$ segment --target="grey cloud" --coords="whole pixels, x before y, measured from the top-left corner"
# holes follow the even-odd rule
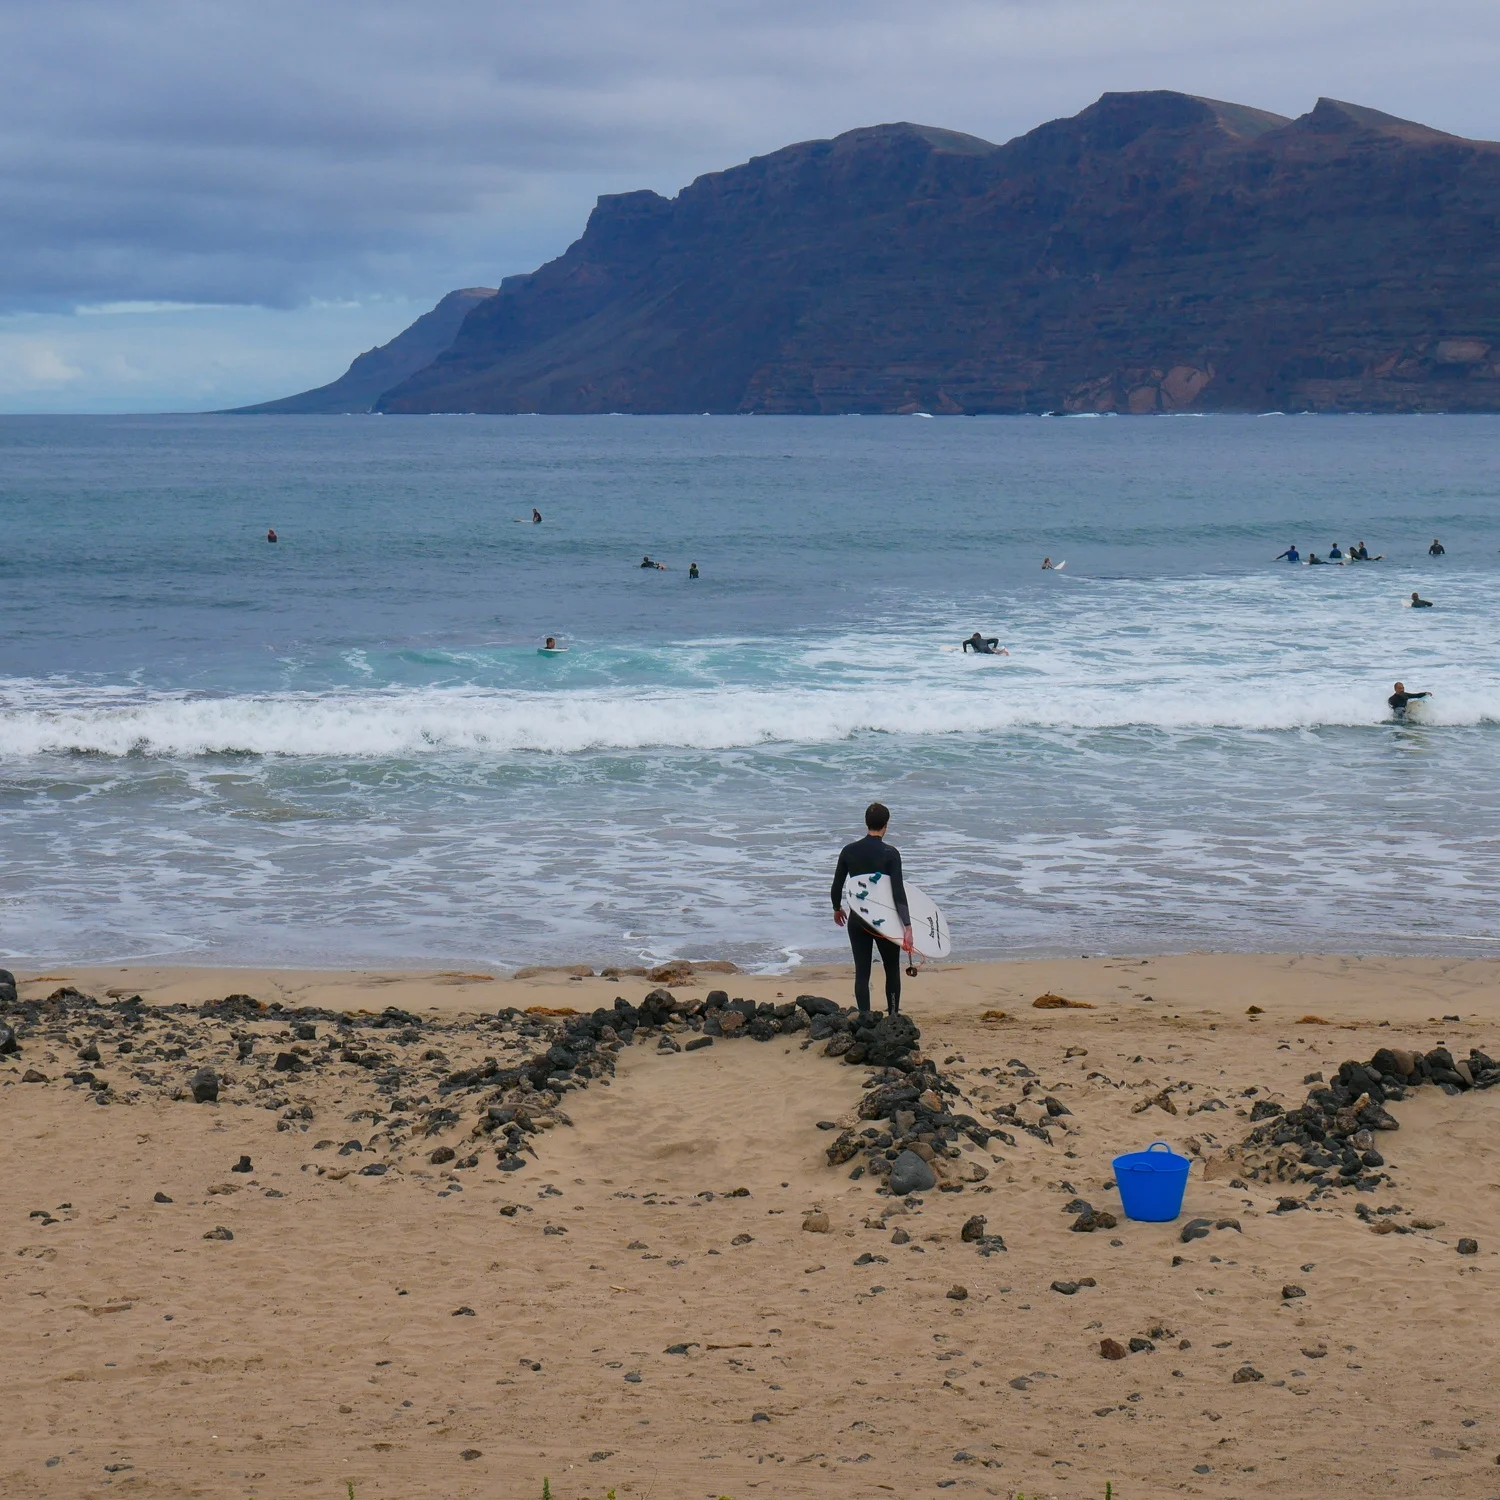
[[[1468,134],[1500,134],[1491,81],[1500,52],[1500,16],[1490,0],[1455,0],[1424,12],[1402,0],[1265,0],[1253,8],[1184,0],[863,0],[768,0],[758,4],[676,0],[454,0],[420,6],[408,0],[93,0],[40,4],[14,0],[0,8],[0,304],[13,309],[132,299],[294,305],[312,296],[424,295],[530,268],[575,237],[596,194],[646,185],[669,193],[696,175],[790,142],[882,120],[913,118],[1000,140],[1086,104],[1106,88],[1175,87],[1297,114],[1326,92]]]

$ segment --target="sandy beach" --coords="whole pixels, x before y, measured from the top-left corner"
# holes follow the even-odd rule
[[[19,976],[18,1052],[0,1057],[0,1114],[9,1148],[0,1193],[5,1428],[0,1487],[7,1496],[139,1496],[520,1497],[674,1500],[719,1497],[1103,1496],[1363,1496],[1428,1486],[1445,1497],[1500,1495],[1495,1286],[1500,1238],[1499,1090],[1415,1087],[1390,1105],[1381,1185],[1308,1195],[1306,1184],[1248,1175],[1252,1108],[1301,1106],[1313,1077],[1385,1049],[1500,1048],[1499,963],[1481,960],[1189,955],[952,966],[907,981],[906,1009],[959,1108],[1005,1132],[946,1152],[942,1189],[898,1199],[826,1154],[857,1118],[870,1068],[843,1064],[807,1033],[702,1040],[692,1019],[641,1028],[607,1068],[560,1095],[510,1171],[481,1127],[494,1070],[547,1046],[569,1012],[643,1001],[648,979],[430,972],[65,968]],[[1110,1159],[1158,1138],[1194,1157],[1182,1219],[1162,1225],[1124,1218]],[[846,968],[764,977],[702,973],[670,993],[687,1007],[713,990],[784,1006],[805,993],[850,1002]],[[1116,1226],[1074,1233],[1076,1199],[1119,1217]],[[194,1102],[190,1081],[205,1066],[217,1073],[218,1100]],[[1019,1129],[1044,1096],[1066,1110]],[[960,1234],[983,1215],[988,1254]],[[1047,993],[1082,1005],[1035,1009]],[[1105,1338],[1136,1351],[1104,1359]]]

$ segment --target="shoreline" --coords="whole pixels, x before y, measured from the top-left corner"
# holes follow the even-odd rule
[[[1189,953],[1057,959],[1025,959],[927,966],[915,979],[903,977],[903,1009],[917,1018],[961,1020],[997,1007],[1019,1020],[1037,996],[1052,992],[1083,1001],[1117,1021],[1238,1019],[1254,1004],[1269,1022],[1315,1013],[1331,1025],[1442,1025],[1447,1015],[1466,1023],[1500,1021],[1500,959],[1456,955],[1400,957],[1323,954]],[[633,998],[665,981],[629,971],[578,974],[584,966],[559,965],[504,974],[481,969],[128,965],[59,965],[16,971],[19,998],[38,1001],[65,984],[107,999],[140,995],[152,1005],[193,1004],[230,994],[249,994],[263,1003],[378,1012],[391,1005],[450,1016],[538,1006],[585,1011],[612,1004],[618,994]],[[852,1004],[852,964],[808,964],[780,974],[729,973],[716,963],[668,986],[688,996],[719,989],[759,1002],[815,992]]]

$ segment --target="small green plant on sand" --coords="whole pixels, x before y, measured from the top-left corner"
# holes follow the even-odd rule
[[[552,1493],[550,1487],[550,1479],[544,1477],[542,1496],[542,1500],[553,1500]]]

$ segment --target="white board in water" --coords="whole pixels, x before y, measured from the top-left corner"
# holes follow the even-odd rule
[[[902,925],[892,894],[889,878],[881,872],[867,875],[850,876],[846,882],[843,900],[844,910],[857,916],[876,933],[899,944],[903,937]],[[918,887],[907,880],[904,884],[913,933],[913,948],[918,955],[928,958],[943,958],[949,955],[951,947],[948,924],[937,905]]]

